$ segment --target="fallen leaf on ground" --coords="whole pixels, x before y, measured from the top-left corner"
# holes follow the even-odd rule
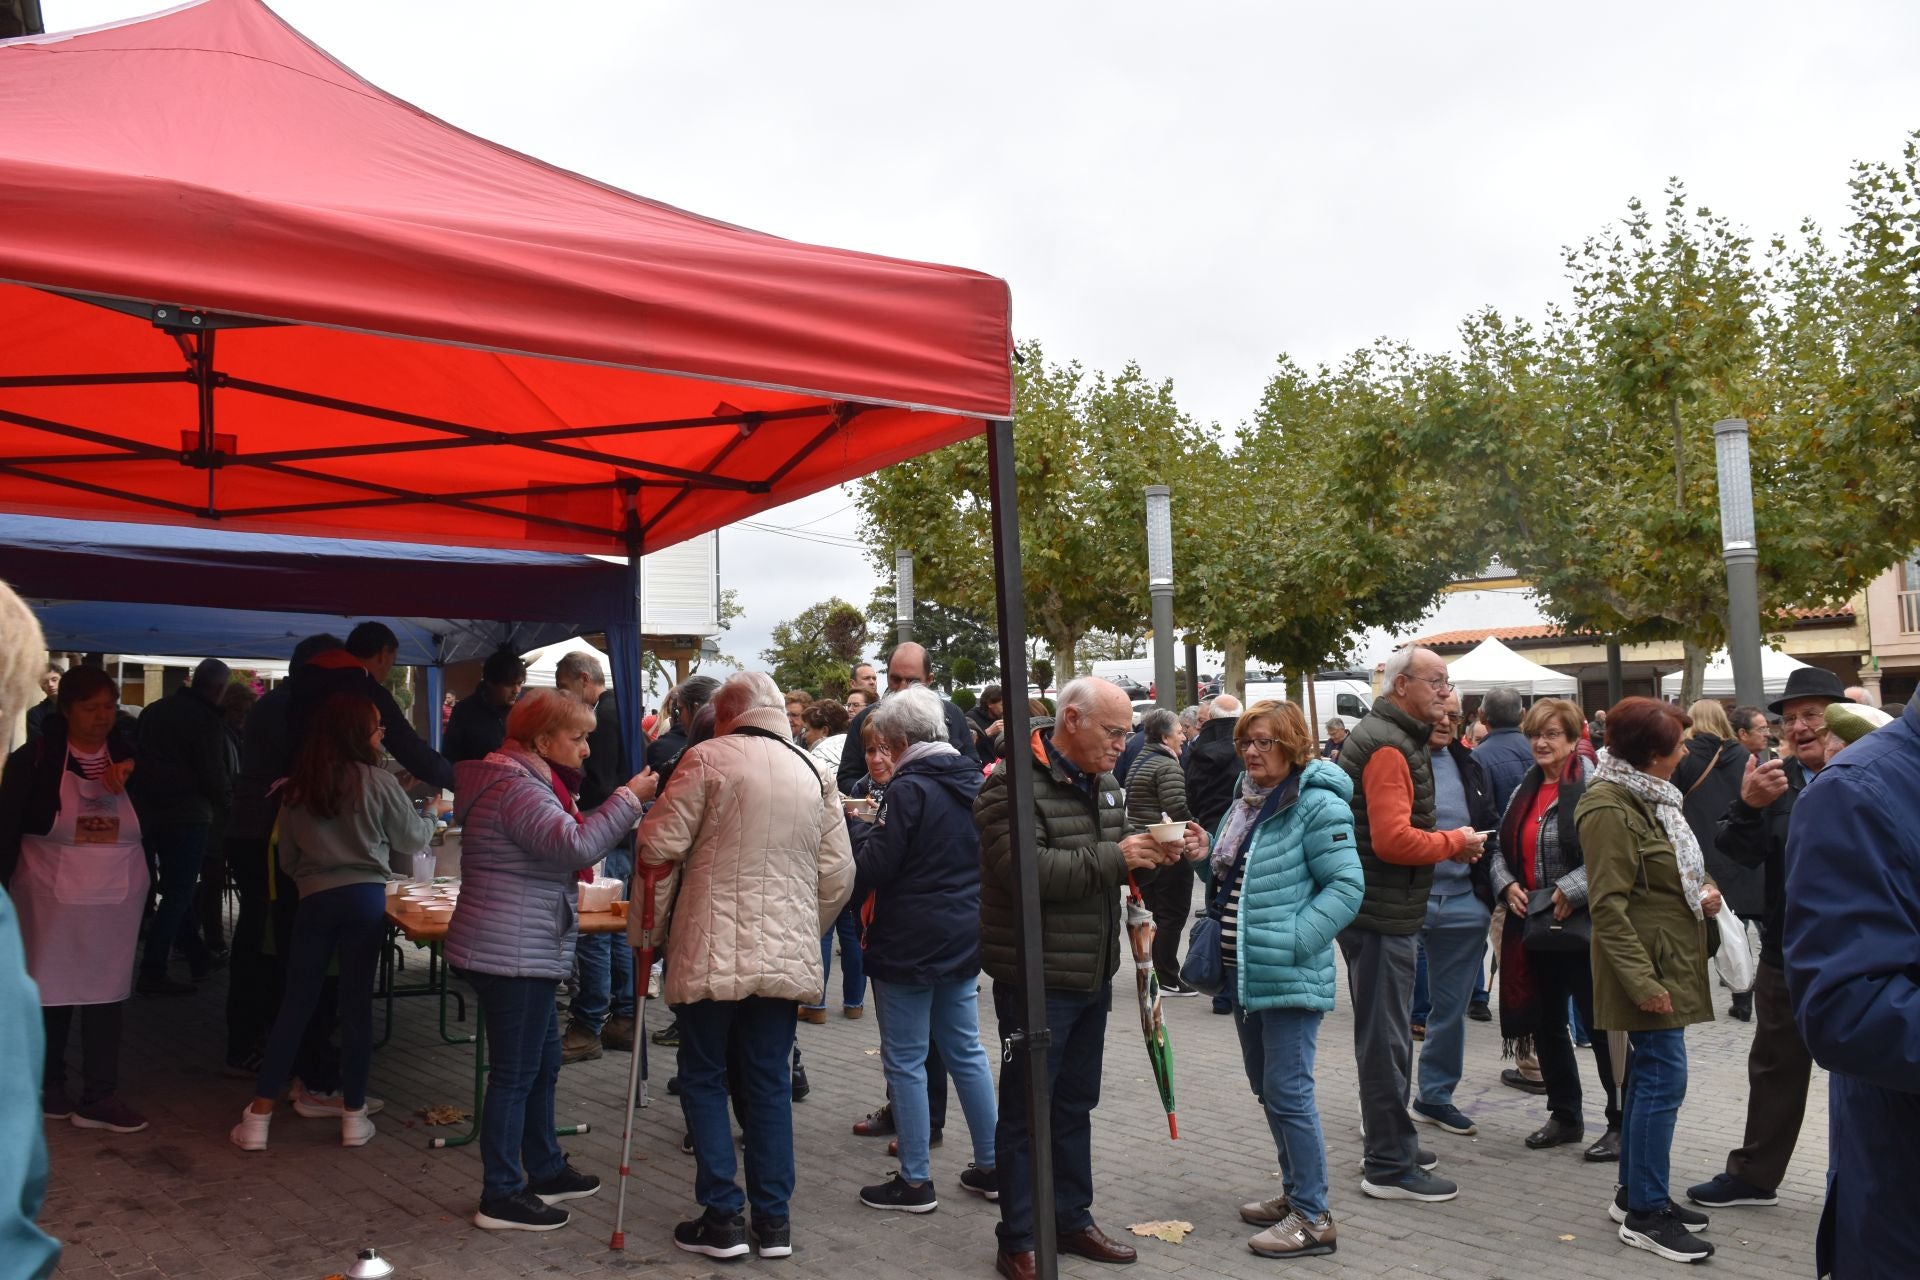
[[[1183,1242],[1186,1235],[1194,1230],[1194,1224],[1184,1221],[1156,1221],[1143,1223],[1133,1224],[1127,1229],[1137,1236],[1154,1238],[1170,1243],[1178,1244]]]
[[[471,1118],[472,1112],[453,1105],[439,1105],[419,1109],[418,1113],[428,1126],[444,1126],[458,1124]]]
[[[1563,1234],[1558,1237],[1558,1239],[1563,1242],[1571,1242],[1576,1239],[1575,1235],[1569,1234]]]
[[[865,1056],[879,1056],[881,1051],[877,1048],[868,1048],[864,1050]]]

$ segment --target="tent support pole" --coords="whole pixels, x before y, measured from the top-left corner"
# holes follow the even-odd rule
[[[1013,897],[1018,921],[1017,953],[1024,1009],[1023,1030],[1004,1038],[1003,1060],[1025,1054],[1036,1275],[1042,1280],[1057,1278],[1056,1227],[1052,1211],[1054,1177],[1051,1138],[1051,1091],[1047,1068],[1051,1037],[1046,1017],[1043,936],[1032,801],[1034,759],[1028,744],[1031,733],[1027,703],[1026,631],[1012,421],[1002,420],[989,423],[988,443],[994,567],[1002,682],[1006,690],[1004,768],[1007,774],[1010,845],[1014,853]]]
[[[198,451],[201,464],[205,466],[207,479],[206,516],[210,520],[219,518],[216,497],[217,467],[216,462],[217,450],[213,399],[216,380],[214,365],[216,330],[193,333],[191,340],[191,368],[196,390],[197,407]]]

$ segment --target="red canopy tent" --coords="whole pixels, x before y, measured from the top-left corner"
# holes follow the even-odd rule
[[[70,35],[27,37],[0,46],[0,324],[0,508],[70,516],[151,521],[217,519],[230,528],[620,553],[635,533],[657,548],[975,433],[1011,412],[1009,300],[1005,282],[974,272],[805,245],[709,220],[605,186],[462,132],[363,81],[254,0],[202,0],[153,17]]]
[[[0,510],[97,520],[215,524],[249,531],[626,555],[630,558],[980,432],[988,434],[1003,681],[1027,684],[1013,460],[1010,304],[1005,283],[980,273],[789,242],[639,198],[467,134],[362,81],[255,0],[198,0],[152,17],[83,32],[0,41]],[[1012,804],[1026,1019],[1036,1203],[1052,1201],[1041,933],[1030,807]],[[1031,755],[1015,750],[1006,763],[1015,797],[1031,795]],[[1055,1275],[1051,1215],[1038,1215],[1038,1266]],[[1026,700],[1008,700],[1008,740],[1027,741]]]

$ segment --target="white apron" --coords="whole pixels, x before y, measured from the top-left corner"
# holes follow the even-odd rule
[[[62,772],[59,811],[47,835],[21,837],[21,860],[10,889],[17,912],[29,973],[37,982],[43,1007],[124,1002],[131,994],[135,952],[149,881],[138,821],[128,795],[116,794],[66,768]]]

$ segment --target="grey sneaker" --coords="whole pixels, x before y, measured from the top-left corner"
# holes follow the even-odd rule
[[[1450,1201],[1458,1196],[1458,1186],[1452,1181],[1417,1170],[1396,1180],[1376,1182],[1364,1177],[1360,1187],[1364,1194],[1377,1199],[1403,1199],[1428,1202]]]
[[[1329,1213],[1312,1220],[1296,1210],[1278,1223],[1248,1240],[1250,1250],[1259,1256],[1271,1258],[1286,1258],[1319,1256],[1335,1253],[1337,1246],[1337,1233]]]
[[[1239,1212],[1243,1222],[1260,1227],[1271,1227],[1281,1222],[1293,1212],[1289,1199],[1283,1194],[1270,1199],[1241,1205]]]

